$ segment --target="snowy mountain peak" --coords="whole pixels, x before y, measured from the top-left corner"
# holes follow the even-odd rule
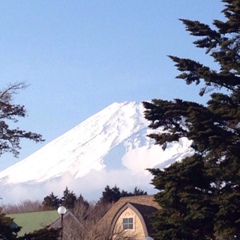
[[[97,187],[102,189],[108,184],[120,185],[125,183],[136,186],[136,184],[145,181],[145,185],[150,183],[150,174],[145,168],[158,167],[163,168],[172,162],[180,160],[183,157],[192,154],[193,150],[190,147],[190,141],[184,138],[172,145],[163,152],[161,147],[154,145],[152,141],[146,135],[152,131],[148,127],[148,122],[144,119],[143,114],[144,109],[141,103],[133,102],[124,102],[122,103],[114,103],[84,121],[64,134],[47,144],[39,150],[23,160],[1,172],[0,173],[0,186],[16,185],[33,186],[46,186],[50,181],[58,189],[58,184],[67,185],[71,185],[74,189],[78,181],[82,182],[78,187],[82,193],[85,188],[83,182],[88,182],[92,191]],[[128,179],[132,180],[125,182]]]

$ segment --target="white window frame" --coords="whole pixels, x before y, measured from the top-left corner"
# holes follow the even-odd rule
[[[134,230],[135,229],[135,225],[134,216],[129,216],[127,217],[123,217],[122,220],[122,224],[123,230]],[[125,221],[127,218],[128,222],[124,223],[124,219]],[[130,219],[132,219],[132,222],[129,222]],[[132,228],[130,228],[130,225],[132,225]]]

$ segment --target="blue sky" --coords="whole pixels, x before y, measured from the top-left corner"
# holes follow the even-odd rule
[[[41,133],[46,141],[42,144],[36,144],[30,141],[23,141],[21,153],[18,159],[9,154],[2,155],[0,162],[0,171],[26,157],[49,142],[77,125],[92,115],[114,102],[150,100],[154,98],[168,99],[181,98],[188,100],[205,101],[198,96],[198,88],[194,86],[187,86],[180,80],[174,79],[178,73],[167,55],[175,55],[181,57],[189,57],[209,65],[213,64],[210,58],[206,57],[203,51],[194,47],[192,43],[193,39],[185,30],[184,25],[177,19],[182,18],[202,21],[211,25],[213,19],[221,19],[223,6],[220,1],[194,0],[169,1],[159,0],[123,0],[119,1],[107,0],[91,0],[49,1],[43,0],[39,1],[25,0],[18,1],[6,0],[0,2],[0,73],[1,77],[0,88],[3,89],[9,83],[25,81],[30,86],[15,96],[15,102],[26,105],[28,117],[20,120],[16,126],[29,130]]]

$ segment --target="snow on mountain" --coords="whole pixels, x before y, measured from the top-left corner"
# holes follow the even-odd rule
[[[40,197],[40,199],[52,192],[61,194],[66,186],[80,194],[93,198],[98,194],[101,193],[106,185],[112,186],[116,185],[122,189],[127,190],[132,190],[135,186],[145,190],[154,188],[150,185],[151,175],[145,168],[159,167],[163,168],[175,161],[178,161],[187,156],[193,154],[193,150],[190,146],[191,142],[185,138],[180,139],[180,141],[175,143],[169,144],[165,152],[146,135],[153,131],[148,128],[148,122],[144,119],[143,114],[144,109],[141,103],[131,102],[125,102],[123,103],[114,103],[81,123],[74,128],[47,144],[39,150],[23,160],[6,169],[0,173],[0,192],[6,200],[11,198],[25,200],[30,188],[33,197]]]

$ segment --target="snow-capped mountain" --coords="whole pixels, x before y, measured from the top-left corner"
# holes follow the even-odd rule
[[[141,103],[131,102],[125,102],[123,103],[114,103],[81,123],[72,129],[46,145],[39,150],[23,160],[6,169],[0,173],[0,191],[4,198],[10,198],[17,195],[20,200],[26,198],[26,194],[30,189],[34,197],[40,197],[45,196],[51,192],[58,193],[62,192],[66,186],[81,194],[94,198],[94,194],[101,192],[106,185],[112,186],[116,185],[122,189],[127,190],[136,187],[146,190],[153,187],[150,185],[151,177],[150,173],[145,169],[156,167],[164,168],[172,162],[180,160],[184,157],[193,154],[189,139],[183,138],[178,142],[170,144],[164,152],[161,147],[154,145],[153,141],[146,135],[153,131],[148,128],[148,122],[144,119],[143,114],[144,109]]]

